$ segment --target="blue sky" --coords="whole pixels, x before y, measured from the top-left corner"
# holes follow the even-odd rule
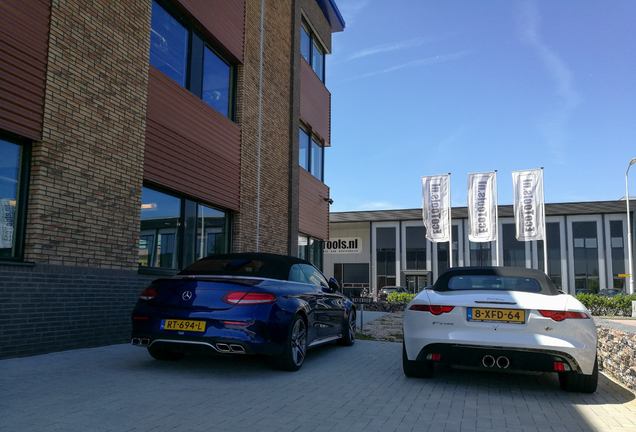
[[[549,203],[615,200],[625,195],[625,172],[629,162],[636,154],[636,0],[533,0],[336,0],[347,27],[332,37],[332,53],[327,58],[327,86],[332,95],[331,147],[325,151],[325,183],[331,188],[332,212],[345,211],[421,208],[421,176],[451,173],[452,206],[466,206],[467,173],[497,170],[499,204],[513,204],[512,171],[544,167],[545,202]],[[636,195],[636,167],[630,170],[631,195]]]

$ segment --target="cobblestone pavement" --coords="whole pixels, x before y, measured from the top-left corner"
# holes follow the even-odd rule
[[[271,370],[264,358],[252,357],[225,358],[190,355],[178,362],[161,362],[152,359],[145,350],[128,345],[118,345],[0,361],[0,431],[156,431],[383,431],[636,431],[636,401],[631,393],[601,374],[599,390],[593,396],[561,392],[556,376],[548,374],[521,374],[482,372],[439,368],[432,379],[408,379],[401,372],[401,343],[359,340],[352,348],[329,345],[310,350],[302,370],[292,373]]]

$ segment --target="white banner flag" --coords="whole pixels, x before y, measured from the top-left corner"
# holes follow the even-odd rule
[[[519,241],[527,241],[544,240],[545,221],[544,217],[543,178],[541,169],[517,171],[512,172],[513,179],[514,201],[514,213],[516,229],[516,239]]]
[[[450,220],[450,175],[425,176],[422,177],[423,211],[423,219],[426,230],[426,238],[433,242],[449,242],[451,237]]]
[[[472,242],[485,242],[496,241],[497,237],[497,195],[496,172],[491,172],[468,174],[468,210],[469,240]]]

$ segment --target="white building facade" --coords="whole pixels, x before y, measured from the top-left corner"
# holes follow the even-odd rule
[[[346,295],[355,297],[365,289],[372,293],[385,286],[403,286],[410,292],[418,292],[426,286],[433,284],[439,275],[449,267],[449,243],[434,243],[427,240],[421,209],[330,213],[330,240],[324,243],[324,272],[329,277],[335,277],[341,284]],[[603,201],[576,203],[546,204],[546,226],[548,274],[559,288],[572,294],[585,290],[595,293],[602,289],[616,287],[629,293],[628,239],[626,201]],[[543,241],[520,242],[516,240],[512,205],[498,207],[498,224],[497,241],[476,244],[468,240],[468,215],[466,207],[452,208],[452,267],[495,265],[545,269]],[[634,208],[635,203],[631,200],[630,207]],[[630,216],[633,227],[633,211]]]

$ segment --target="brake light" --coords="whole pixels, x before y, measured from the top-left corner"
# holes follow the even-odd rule
[[[148,301],[153,300],[158,297],[157,296],[157,290],[153,288],[147,288],[142,291],[142,292],[139,297],[140,300]]]
[[[408,309],[412,310],[429,312],[436,316],[445,313],[451,312],[455,308],[452,306],[428,305],[417,304],[412,306]]]
[[[566,319],[590,319],[590,316],[586,313],[582,312],[564,311],[539,310],[539,312],[543,317],[547,317],[552,319],[552,320],[560,322]]]
[[[231,291],[226,293],[222,299],[226,303],[234,305],[248,305],[265,304],[272,303],[276,300],[276,296],[272,294],[268,293],[255,293],[236,291]]]

